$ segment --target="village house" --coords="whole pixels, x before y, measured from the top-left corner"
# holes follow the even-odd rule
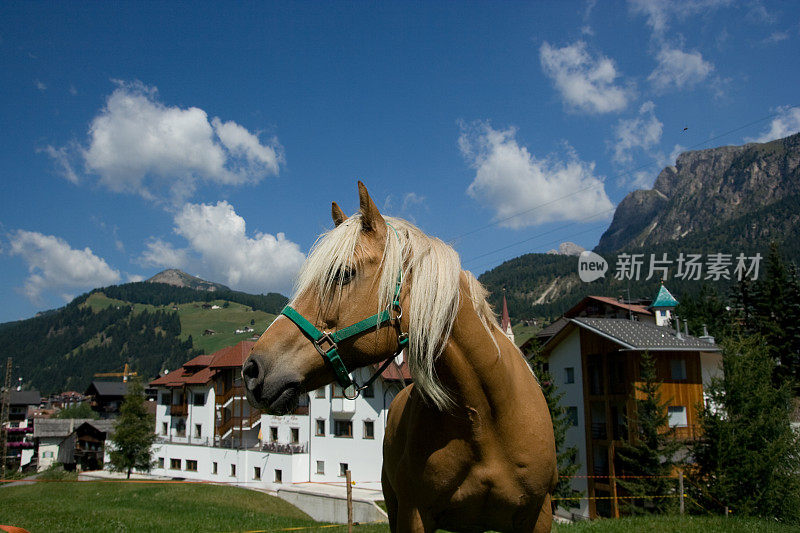
[[[68,470],[94,470],[101,469],[107,460],[105,453],[105,442],[113,431],[114,420],[74,419],[37,419],[33,435],[37,445],[37,470],[41,471],[46,469],[55,463],[60,463]]]
[[[10,390],[9,417],[7,429],[7,446],[6,455],[7,467],[13,469],[24,469],[30,466],[33,459],[35,446],[33,438],[34,424],[34,413],[40,406],[42,399],[38,390]]]
[[[346,470],[350,470],[354,481],[363,486],[379,489],[382,460],[382,443],[387,411],[392,399],[411,378],[401,355],[384,371],[379,379],[356,400],[346,400],[339,386],[332,385],[321,388],[303,399],[292,415],[272,416],[251,408],[246,399],[241,379],[241,368],[253,345],[254,341],[242,341],[234,346],[192,359],[177,370],[164,375],[149,384],[158,390],[155,432],[159,438],[154,448],[156,467],[152,473],[159,475],[243,484],[275,490],[297,483],[343,481]],[[354,375],[361,382],[366,381],[373,368],[355,370]]]
[[[685,323],[683,331],[673,312],[678,302],[663,285],[650,305],[594,296],[585,298],[539,334],[543,357],[559,391],[563,393],[561,404],[566,410],[571,424],[567,431],[565,447],[576,446],[581,467],[572,485],[587,497],[571,513],[587,518],[619,516],[616,497],[617,487],[613,477],[620,474],[615,459],[615,446],[630,439],[626,426],[627,417],[635,407],[635,398],[642,394],[634,389],[639,381],[641,355],[646,351],[654,358],[662,401],[668,402],[669,425],[675,428],[676,438],[689,439],[698,433],[696,406],[704,402],[704,388],[721,370],[721,351],[708,334],[697,337],[689,335]]]
[[[88,399],[93,410],[98,413],[101,418],[112,418],[116,417],[127,393],[127,383],[123,382],[92,381],[83,395]]]

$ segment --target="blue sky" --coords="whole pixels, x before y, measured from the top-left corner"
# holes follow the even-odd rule
[[[238,3],[234,4],[107,2],[5,2],[0,8],[1,174],[4,193],[0,200],[0,321],[23,319],[98,286],[144,279],[169,266],[249,292],[290,291],[293,277],[318,234],[331,226],[329,206],[334,199],[349,213],[357,209],[356,179],[362,179],[383,212],[412,220],[428,232],[454,243],[465,267],[478,274],[522,253],[546,251],[567,240],[591,249],[609,224],[615,205],[631,190],[650,187],[659,171],[681,151],[781,137],[800,130],[800,6],[794,2],[677,1],[636,0],[627,2],[441,3]]]

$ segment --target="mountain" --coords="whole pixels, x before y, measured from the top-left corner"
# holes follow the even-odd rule
[[[178,269],[168,269],[157,274],[146,280],[149,283],[161,283],[171,285],[178,287],[184,287],[199,290],[203,290],[211,292],[218,291],[231,291],[227,286],[207,281],[202,279],[188,274]]]
[[[558,249],[552,249],[545,253],[555,255],[579,256],[586,249],[581,246],[571,242],[565,242],[560,244]]]
[[[146,382],[164,369],[174,369],[200,353],[209,353],[262,333],[288,300],[280,294],[254,295],[232,290],[222,285],[195,278],[178,271],[167,271],[147,281],[104,287],[79,296],[63,308],[42,313],[30,319],[0,324],[0,344],[14,360],[15,377],[22,377],[24,384],[46,394],[67,390],[86,390],[95,373],[119,371],[127,362]],[[162,283],[165,278],[174,283]]]
[[[717,227],[723,229],[729,223],[754,212],[797,195],[800,191],[800,133],[789,137],[765,143],[755,143],[686,152],[677,157],[676,166],[668,166],[659,174],[652,189],[632,191],[618,205],[611,224],[600,240],[595,250],[600,253],[640,247],[674,241]],[[797,231],[797,216],[782,221],[788,224],[783,230]],[[746,242],[740,236],[732,234],[737,242]]]
[[[510,315],[517,320],[540,317],[555,318],[588,294],[649,299],[654,296],[660,283],[660,276],[656,275],[647,280],[650,253],[660,258],[664,254],[674,262],[681,253],[699,253],[705,258],[714,253],[740,254],[767,256],[770,242],[777,242],[787,260],[792,261],[800,256],[800,133],[777,141],[688,152],[679,155],[675,167],[667,167],[659,175],[652,189],[632,191],[620,202],[611,224],[595,249],[607,262],[609,270],[604,277],[590,283],[581,282],[578,276],[578,258],[554,254],[527,254],[508,261],[481,275],[479,279],[491,292],[490,302],[499,310],[504,288]],[[730,281],[694,281],[674,278],[675,268],[673,264],[672,276],[666,283],[678,300],[698,294],[703,287],[725,298],[730,285]],[[617,280],[614,275],[619,255],[624,254],[642,254],[645,260],[640,281]],[[767,268],[762,259],[761,268]]]

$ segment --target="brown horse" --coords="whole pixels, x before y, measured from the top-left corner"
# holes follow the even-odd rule
[[[437,527],[454,531],[551,531],[551,494],[557,479],[555,447],[551,420],[542,391],[520,352],[500,330],[485,297],[486,291],[469,272],[462,271],[456,251],[439,240],[428,236],[404,220],[382,216],[359,181],[360,212],[348,219],[334,202],[332,212],[336,227],[318,239],[300,274],[294,299],[257,342],[242,370],[250,403],[275,415],[293,410],[300,395],[336,380],[343,386],[350,384],[346,371],[387,360],[404,348],[414,383],[401,391],[391,405],[385,432],[382,483],[392,531],[434,531]]]

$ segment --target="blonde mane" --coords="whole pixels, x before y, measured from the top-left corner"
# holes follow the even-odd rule
[[[462,271],[458,254],[448,245],[437,238],[428,236],[415,226],[402,219],[383,216],[388,225],[379,279],[374,281],[378,297],[377,313],[387,308],[392,301],[399,271],[402,276],[403,287],[410,289],[410,303],[403,310],[409,321],[409,341],[406,358],[415,385],[425,397],[440,409],[447,409],[453,402],[436,377],[434,365],[451,333],[460,302],[459,278]],[[335,228],[321,235],[313,246],[296,282],[294,300],[311,290],[320,296],[320,311],[341,302],[336,296],[341,294],[341,277],[337,274],[346,268],[357,267],[364,254],[359,241],[362,233],[361,214],[355,214]],[[470,272],[464,271],[467,278],[471,303],[497,348],[497,343],[491,330],[499,325],[486,299],[487,292]]]

